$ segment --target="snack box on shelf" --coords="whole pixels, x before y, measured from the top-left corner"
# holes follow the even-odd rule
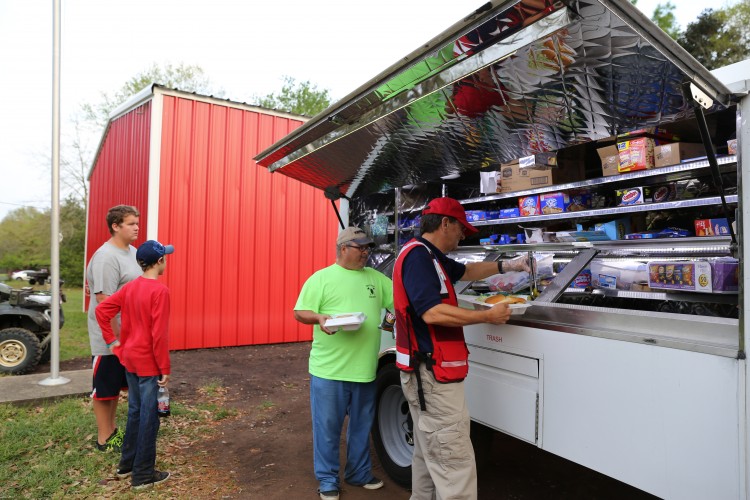
[[[571,288],[582,289],[588,288],[592,283],[592,277],[590,269],[583,269],[579,274],[573,281],[570,285]]]
[[[359,329],[362,324],[366,319],[366,314],[359,312],[353,313],[345,313],[333,315],[323,323],[325,327],[332,330],[336,330],[340,329],[346,331],[353,331]]]
[[[619,173],[623,173],[654,168],[654,140],[647,137],[640,137],[617,143],[617,147],[619,156],[619,164],[618,169]]]
[[[547,193],[539,195],[539,203],[542,214],[558,214],[567,211],[569,205],[571,200],[566,193],[558,192],[553,193]]]
[[[699,143],[693,143],[678,142],[674,143],[659,145],[654,148],[654,167],[660,167],[674,165],[690,159],[696,159],[699,157],[705,157],[706,153],[704,146]]]
[[[504,209],[499,210],[499,217],[500,219],[509,218],[520,217],[520,212],[519,208],[515,207],[514,208]]]
[[[731,155],[736,155],[737,151],[737,139],[732,139],[728,141],[727,142],[728,150],[728,154]]]
[[[710,262],[712,274],[712,283],[713,291],[730,292],[739,292],[739,260],[732,258],[720,258]]]
[[[520,197],[518,199],[520,215],[523,217],[528,216],[541,215],[539,195],[531,195],[533,196]]]
[[[575,242],[598,241],[606,241],[611,240],[604,231],[559,231],[555,233],[557,241],[562,242]]]
[[[708,293],[712,293],[712,275],[710,263],[705,261],[650,261],[648,264],[648,276],[649,286],[653,289],[661,289],[687,291]]]
[[[612,221],[595,223],[595,224],[591,230],[596,231],[603,231],[610,240],[620,240],[625,239],[625,237],[631,230],[631,221],[630,217],[625,217]],[[577,231],[582,231],[587,230],[580,224],[576,224]]]
[[[487,211],[481,210],[470,210],[466,212],[466,217],[469,222],[483,221],[488,220],[499,219],[499,210],[491,210]]]
[[[645,186],[641,187],[636,187],[616,190],[616,195],[618,203],[618,206],[630,206],[639,204],[650,203],[652,202],[652,190],[650,186]]]
[[[666,229],[625,234],[625,240],[644,239],[674,238],[691,236],[690,231],[678,228],[664,228]]]
[[[700,237],[709,236],[725,236],[730,234],[728,222],[726,218],[719,218],[715,219],[707,219],[697,220],[694,222],[695,226],[695,234]]]
[[[599,259],[595,259],[590,262],[591,283],[594,287],[624,290],[631,290],[632,285],[644,283],[648,281],[647,265],[639,262],[619,261],[604,261]]]
[[[591,201],[591,194],[588,192],[578,191],[574,191],[569,193],[570,201],[566,208],[566,212],[575,212],[590,209],[592,204]]]

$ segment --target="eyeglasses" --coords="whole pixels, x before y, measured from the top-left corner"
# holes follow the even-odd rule
[[[359,250],[362,253],[370,252],[371,251],[371,247],[370,246],[350,245],[344,245],[347,247]]]

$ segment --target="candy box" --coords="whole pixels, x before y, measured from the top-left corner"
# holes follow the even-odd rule
[[[653,289],[663,289],[688,291],[710,293],[712,292],[712,280],[711,263],[704,261],[652,261],[648,263],[648,276],[649,286]]]
[[[567,194],[560,192],[553,193],[547,193],[539,195],[539,205],[543,214],[558,214],[567,211],[567,209],[570,204],[570,199]]]
[[[618,206],[629,206],[638,204],[651,203],[652,201],[652,191],[651,187],[646,186],[642,187],[638,187],[616,190],[616,194],[618,201]]]
[[[571,288],[584,289],[591,286],[591,273],[590,269],[584,269],[573,281],[570,285]]]
[[[695,220],[695,234],[700,237],[709,236],[725,236],[730,234],[728,222],[726,218],[721,218],[717,219],[711,219]]]
[[[652,193],[652,203],[659,203],[676,200],[677,194],[676,183],[670,182],[662,185],[654,186]]]
[[[503,209],[499,210],[499,212],[498,216],[500,219],[518,217],[520,216],[520,212],[519,208],[512,208],[508,209]]]
[[[619,165],[618,169],[619,173],[650,169],[654,167],[654,140],[650,138],[642,137],[616,143],[619,156]]]
[[[570,203],[566,206],[566,211],[571,212],[575,212],[580,211],[587,210],[591,208],[591,194],[587,192],[576,191],[569,194],[570,198]]]
[[[712,285],[714,292],[718,291],[725,292],[738,292],[739,288],[739,260],[732,258],[720,258],[711,262],[712,280]]]
[[[728,141],[727,142],[728,150],[728,154],[731,155],[735,155],[737,152],[737,139],[732,139]]]
[[[539,195],[532,195],[534,196],[520,197],[518,202],[519,206],[520,216],[532,216],[541,214]]]

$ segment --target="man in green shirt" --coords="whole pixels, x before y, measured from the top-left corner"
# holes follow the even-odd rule
[[[380,340],[379,326],[382,308],[393,308],[393,292],[391,280],[378,271],[365,267],[373,242],[360,228],[350,227],[339,233],[336,244],[336,263],[313,274],[304,284],[294,309],[295,319],[305,324],[313,325],[313,341],[309,360],[311,409],[313,433],[314,466],[321,500],[337,500],[339,496],[339,442],[345,416],[349,416],[347,436],[347,460],[344,479],[349,484],[370,489],[379,489],[384,483],[372,475],[369,448],[369,433],[373,423],[376,391],[375,380]],[[362,313],[367,317],[357,330],[338,330],[324,326],[326,321],[336,314]]]

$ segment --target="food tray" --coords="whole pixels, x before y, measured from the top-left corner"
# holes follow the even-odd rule
[[[359,312],[354,313],[345,313],[333,315],[325,322],[324,326],[330,330],[336,330],[353,331],[359,329],[362,324],[366,319],[366,314]]]
[[[464,305],[465,307],[472,308],[479,310],[490,308],[494,304],[487,304],[484,302],[488,295],[476,296],[459,294],[457,297],[459,301],[459,305]],[[525,299],[527,302],[523,304],[508,304],[508,306],[511,310],[511,315],[523,315],[529,307],[533,305],[533,302],[529,302],[529,296],[525,295],[520,295],[514,294],[513,296]]]

